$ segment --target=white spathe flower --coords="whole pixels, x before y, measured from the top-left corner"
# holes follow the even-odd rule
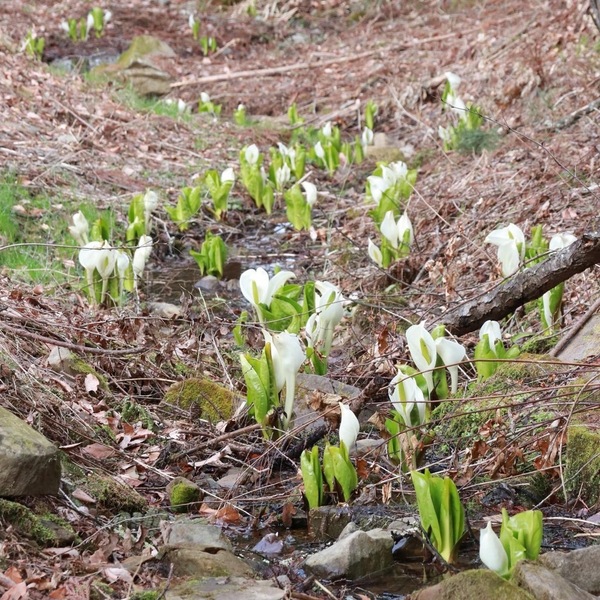
[[[188,108],[186,103],[184,100],[180,99],[178,99],[177,104],[177,108],[179,113],[182,113],[186,112],[187,108]]]
[[[483,340],[485,335],[488,335],[488,339],[490,347],[493,351],[498,340],[502,340],[502,335],[500,326],[498,322],[493,320],[489,320],[484,322],[479,331],[479,336],[480,340]]]
[[[289,152],[289,150],[287,146],[281,142],[278,142],[278,148],[280,155],[284,158],[288,156]]]
[[[246,107],[245,106],[243,103],[239,103],[241,104],[238,104],[237,110],[240,111],[244,111]]]
[[[106,25],[112,18],[112,12],[108,9],[104,11],[103,20],[104,25]]]
[[[317,200],[317,190],[316,186],[312,183],[307,181],[300,183],[305,192],[305,198],[308,205],[312,208]]]
[[[101,248],[97,253],[97,259],[96,268],[103,280],[107,280],[111,276],[114,271],[117,257],[116,250],[105,240]]]
[[[448,93],[446,97],[446,102],[451,109],[458,114],[462,118],[466,118],[467,114],[466,106],[463,100],[459,97],[452,93]]]
[[[117,250],[116,253],[117,257],[116,258],[116,264],[115,262],[117,272],[120,278],[124,277],[128,268],[130,263],[130,259],[128,254],[121,250]]]
[[[561,233],[553,236],[550,241],[549,246],[549,250],[553,251],[566,248],[577,240],[576,236],[572,234],[568,233]]]
[[[406,336],[411,357],[418,370],[422,373],[426,381],[429,393],[434,389],[433,378],[433,369],[435,368],[437,359],[437,352],[435,342],[432,336],[426,329],[423,323],[417,325],[413,325],[407,329]]]
[[[458,363],[462,362],[466,355],[466,350],[460,343],[443,337],[435,338],[436,351],[449,372],[451,377],[451,392],[452,394],[456,393],[458,384]]]
[[[188,24],[191,30],[192,28],[192,31],[196,22],[193,14],[190,14],[188,18]]]
[[[98,257],[98,251],[102,246],[102,242],[96,241],[92,241],[84,245],[79,252],[78,258],[81,265],[85,270],[88,278],[88,282],[90,285],[93,278],[93,273],[96,268]]]
[[[235,175],[234,171],[232,167],[228,167],[221,173],[220,180],[222,184],[229,183],[229,182],[234,183],[235,181]]]
[[[339,288],[335,285],[329,282],[321,281],[315,281],[315,312],[320,315],[335,326],[340,322],[343,317],[343,306],[344,298]]]
[[[70,33],[70,30],[69,25],[67,21],[62,21],[60,24],[60,28],[67,33]]]
[[[426,405],[423,393],[417,384],[415,378],[404,375],[400,370],[397,375],[391,380],[388,392],[390,400],[395,409],[399,414],[407,427],[420,426],[425,422],[426,414]],[[412,413],[415,406],[417,406],[418,418],[418,422],[412,423]]]
[[[449,129],[445,128],[444,127],[440,125],[438,128],[438,134],[441,139],[443,143],[449,143],[451,140],[451,135]]]
[[[281,189],[288,183],[291,177],[290,167],[286,164],[284,164],[276,170],[275,175],[276,186]]]
[[[200,95],[201,102],[204,104],[206,104],[210,102],[210,98],[209,94],[205,92],[201,92]]]
[[[151,254],[153,241],[151,237],[143,234],[138,241],[138,245],[134,253],[132,265],[134,276],[134,280],[136,280],[142,276],[146,263]]]
[[[81,211],[79,211],[72,216],[73,225],[68,228],[70,233],[72,236],[80,246],[85,246],[88,242],[89,224],[87,220]]]
[[[239,282],[240,288],[245,298],[258,310],[260,303],[270,307],[273,297],[278,290],[290,279],[295,277],[294,273],[290,271],[280,271],[270,278],[267,272],[261,267],[257,269],[248,269],[241,274]]]
[[[542,307],[545,321],[547,327],[552,328],[554,327],[555,321],[551,308],[551,295],[552,289],[543,294],[542,299]]]
[[[246,162],[250,165],[254,165],[257,163],[259,156],[259,152],[258,148],[254,143],[246,148],[244,154]]]
[[[383,258],[382,253],[379,247],[369,238],[368,245],[368,254],[371,259],[381,268],[383,268]]]
[[[346,405],[341,402],[339,402],[341,417],[339,429],[339,434],[340,442],[343,442],[347,450],[350,451],[356,441],[360,428],[360,424],[354,412]]]
[[[402,179],[405,179],[408,173],[408,168],[406,164],[402,161],[396,161],[389,164],[388,167],[394,175],[394,183]]]
[[[94,19],[93,15],[90,11],[87,16],[86,25],[86,38],[91,30],[94,26]]]
[[[491,522],[488,522],[486,528],[480,530],[480,542],[479,555],[481,560],[484,565],[501,576],[507,573],[508,569],[508,557],[504,548],[497,534],[493,531]]]
[[[460,76],[452,72],[444,72],[444,76],[450,85],[451,88],[455,91],[459,86],[461,82],[461,80]]]
[[[325,152],[322,145],[320,141],[319,141],[315,144],[314,148],[315,154],[319,159],[323,160],[325,157]]]
[[[329,138],[332,136],[332,127],[331,122],[326,122],[323,127],[321,131],[324,137]]]
[[[145,230],[147,231],[148,227],[151,217],[152,212],[157,208],[159,200],[157,195],[153,190],[149,190],[145,193],[143,201],[144,207]]]
[[[393,211],[387,211],[382,222],[380,227],[382,235],[388,240],[394,249],[397,249],[404,239],[405,234],[408,230],[409,235],[408,246],[412,245],[414,238],[414,234],[411,222],[405,211],[396,222]]]
[[[373,144],[374,134],[372,130],[368,127],[364,127],[361,137],[361,143],[364,148]]]
[[[367,177],[367,181],[369,184],[369,188],[371,196],[377,205],[379,204],[384,193],[388,190],[390,186],[381,176],[372,175]]]
[[[266,342],[271,344],[271,353],[275,375],[276,385],[279,392],[285,384],[286,390],[286,395],[284,409],[285,413],[285,417],[283,421],[285,430],[292,416],[295,393],[296,379],[298,371],[306,359],[305,353],[301,343],[297,335],[289,333],[287,331],[271,334],[263,329],[263,333]]]
[[[496,229],[487,235],[484,242],[495,244],[498,248],[497,253],[500,264],[503,277],[508,277],[514,274],[519,268],[521,262],[525,254],[525,241],[523,232],[519,227],[511,223],[505,227]]]

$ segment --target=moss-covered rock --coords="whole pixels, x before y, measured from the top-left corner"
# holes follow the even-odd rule
[[[176,57],[175,52],[164,41],[149,35],[142,35],[134,38],[129,48],[121,55],[116,63],[109,65],[102,65],[92,70],[91,75],[102,78],[113,78],[128,84],[141,96],[160,96],[166,94],[170,91],[170,85],[173,77],[164,69],[168,62]]]
[[[194,503],[198,502],[201,498],[201,490],[195,483],[190,481],[183,477],[177,477],[168,484],[166,491],[168,495],[171,508],[176,512],[187,512]]]
[[[579,497],[588,505],[594,505],[600,498],[600,456],[598,452],[600,445],[600,424],[584,423],[579,420],[570,424],[567,431],[567,447],[564,477],[567,492],[575,497]]]
[[[215,382],[203,377],[197,377],[184,380],[173,385],[166,391],[163,401],[189,411],[192,406],[197,409],[200,417],[211,422],[216,422],[230,418],[233,414],[237,403],[233,392]]]
[[[54,515],[47,514],[43,515],[36,515],[32,510],[21,504],[0,498],[0,522],[4,528],[10,525],[23,536],[31,539],[41,546],[45,547],[58,546],[76,539],[76,534],[67,522]]]
[[[81,485],[96,501],[98,508],[114,512],[145,512],[148,508],[146,500],[137,492],[133,489],[108,476],[105,477],[92,473]]]
[[[485,569],[464,571],[456,575],[445,578],[442,582],[411,595],[412,600],[535,600],[532,595],[500,577],[492,571]]]

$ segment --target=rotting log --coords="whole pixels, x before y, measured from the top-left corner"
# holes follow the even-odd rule
[[[444,323],[448,331],[458,336],[477,330],[486,320],[499,320],[510,314],[523,305],[540,297],[547,291],[576,274],[582,272],[600,262],[600,231],[586,233],[574,243],[563,249],[555,252],[542,262],[524,270],[484,295],[477,297],[451,309],[436,319],[436,322]]]

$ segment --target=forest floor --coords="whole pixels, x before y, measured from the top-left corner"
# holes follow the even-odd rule
[[[250,423],[235,418],[221,428],[161,403],[168,386],[188,376],[207,376],[243,396],[244,387],[232,330],[246,305],[236,285],[241,269],[261,267],[293,269],[300,284],[310,279],[332,281],[355,306],[339,331],[327,376],[366,391],[360,407],[367,414],[387,412],[387,385],[408,355],[403,333],[408,323],[441,319],[444,312],[497,286],[501,278],[494,246],[483,243],[488,232],[514,222],[528,235],[533,226],[542,225],[546,237],[566,231],[579,237],[598,228],[599,115],[593,107],[600,85],[600,37],[583,2],[495,0],[256,2],[257,16],[249,16],[247,2],[228,7],[209,2],[135,0],[102,5],[113,12],[103,37],[74,44],[59,27],[64,18],[85,16],[91,5],[83,0],[26,0],[17,7],[0,3],[0,235],[0,403],[32,424],[86,471],[110,474],[139,492],[152,507],[167,507],[165,486],[174,476],[210,473],[214,478],[265,453],[268,445],[254,433],[213,445],[205,442]],[[185,233],[178,232],[161,207],[175,204],[180,190],[208,168],[238,167],[240,149],[255,142],[263,152],[292,136],[286,114],[293,102],[308,126],[320,127],[331,121],[349,141],[361,135],[364,107],[370,99],[378,106],[375,128],[419,175],[407,209],[416,235],[410,256],[386,272],[376,267],[367,254],[367,242],[379,236],[365,203],[365,181],[375,167],[374,159],[342,166],[333,176],[310,166],[310,178],[320,191],[311,232],[292,230],[280,203],[269,218],[254,206],[238,181],[232,193],[232,207],[222,222],[204,209]],[[514,430],[509,418],[485,426],[503,428],[503,447],[458,447],[457,439],[438,439],[431,455],[455,478],[466,497],[477,502],[492,483],[541,470],[549,477],[548,502],[567,509],[559,494],[561,449],[570,406],[558,405],[551,394],[565,381],[595,367],[592,360],[586,367],[570,364],[568,375],[544,372],[519,383],[531,400],[526,410],[546,414],[540,428]],[[72,214],[84,205],[111,210],[118,225],[125,225],[131,197],[150,189],[159,193],[155,247],[140,310],[133,302],[116,310],[90,307],[80,287],[84,278],[66,232]],[[132,556],[153,539],[113,536],[117,515],[89,504],[84,517],[73,508],[73,500],[62,497],[46,501],[50,509],[70,521],[83,542],[65,554],[49,553],[7,531],[0,538],[0,564],[30,583],[30,597],[88,598],[93,581],[103,579],[114,598],[125,597],[130,584],[98,566]],[[76,61],[123,52],[135,35],[155,35],[175,51],[167,66],[172,79],[170,98],[183,100],[194,109],[191,116],[162,115],[155,105],[117,86],[47,64],[65,56]],[[452,122],[440,99],[448,71],[461,75],[460,97],[481,107],[490,146],[482,151],[444,152],[437,129]],[[252,481],[253,495],[232,493],[217,518],[250,528],[253,519],[271,519],[302,482],[293,469]],[[192,287],[199,276],[186,251],[199,246],[207,231],[221,234],[232,252],[226,278],[211,295]],[[562,336],[600,296],[597,266],[571,278],[565,286]],[[82,374],[71,378],[48,367],[46,359],[53,343],[71,348],[100,374],[98,387]],[[537,311],[518,310],[501,324],[508,339],[521,344],[542,330]],[[380,456],[366,470],[386,473],[374,484],[379,502],[393,498],[402,477]],[[187,18],[192,11],[219,50],[205,57],[190,33]],[[42,62],[25,55],[21,45],[32,28],[46,43]],[[144,567],[136,574],[136,587],[161,589],[167,574]],[[147,302],[176,301],[181,313],[172,320],[149,310]],[[195,112],[202,91],[223,108],[218,119]],[[240,103],[261,125],[240,127],[231,118]],[[475,331],[461,337],[470,357],[478,336]],[[475,375],[467,364],[461,371],[461,391]],[[567,507],[573,516],[587,508],[575,502]],[[267,485],[278,483],[275,497]]]

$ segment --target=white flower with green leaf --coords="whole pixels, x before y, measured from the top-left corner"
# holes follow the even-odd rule
[[[485,241],[498,247],[497,253],[498,259],[501,265],[501,269],[503,277],[508,277],[517,272],[524,257],[526,248],[524,235],[521,229],[512,223],[507,226],[495,230],[486,236]]]
[[[73,225],[68,228],[70,233],[79,246],[84,246],[88,243],[89,223],[81,211],[79,211],[72,216]]]
[[[368,241],[368,254],[371,259],[381,268],[383,268],[383,256],[380,248],[370,239]]]
[[[396,376],[391,380],[388,392],[390,401],[407,428],[422,426],[426,421],[426,400],[414,377],[408,376],[399,370]]]
[[[284,270],[280,271],[270,278],[267,272],[261,267],[257,269],[248,269],[241,274],[239,282],[240,288],[244,297],[251,303],[255,310],[260,323],[264,325],[263,308],[269,308],[272,302],[274,295],[286,284],[288,280],[296,276],[293,272]]]

